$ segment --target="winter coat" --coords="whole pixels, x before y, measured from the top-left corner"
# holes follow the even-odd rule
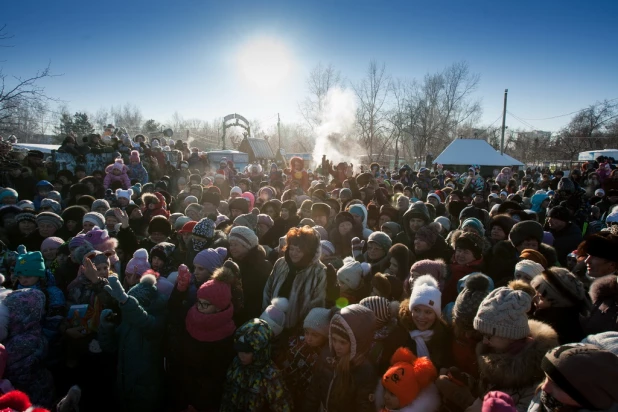
[[[240,261],[233,259],[238,265],[240,269],[240,275],[243,287],[244,295],[244,309],[234,317],[237,325],[241,325],[250,319],[259,317],[263,310],[263,300],[265,287],[274,266],[266,259],[266,254],[264,250],[261,246],[257,246],[249,251],[247,255]]]
[[[284,383],[282,374],[271,359],[270,342],[274,336],[272,331],[266,322],[260,319],[255,319],[240,327],[235,334],[235,341],[242,337],[245,344],[253,348],[253,362],[249,365],[242,365],[237,355],[233,360],[226,374],[225,387],[221,404],[220,412],[260,411],[287,412],[292,410],[292,403],[291,396]]]
[[[544,323],[552,327],[557,333],[560,345],[580,342],[586,336],[580,323],[580,312],[578,308],[574,307],[551,307],[544,309],[538,309],[532,314],[531,318]]]
[[[479,405],[486,394],[491,391],[501,391],[509,395],[514,401],[517,412],[525,412],[533,397],[538,386],[546,376],[541,368],[541,362],[547,351],[558,346],[558,337],[556,333],[550,326],[534,320],[528,320],[532,337],[519,352],[491,353],[482,342],[477,345],[477,353],[479,360],[479,369],[480,375],[478,391],[479,399],[465,411],[480,411]]]
[[[546,412],[546,409],[541,405],[540,401],[541,391],[539,391],[535,396],[529,406],[527,410],[529,412]],[[597,412],[618,412],[618,403],[614,403],[609,409],[599,410],[594,410]],[[591,410],[582,408],[576,410],[579,412],[592,412]]]
[[[309,265],[301,270],[297,270],[291,287],[290,294],[288,298],[289,306],[285,316],[284,328],[288,329],[300,326],[311,309],[315,307],[324,307],[326,295],[326,266],[320,262],[321,251],[321,247],[318,247]],[[289,263],[286,251],[286,256],[278,259],[263,289],[262,310],[266,309],[271,303],[272,299],[277,296],[290,271]]]
[[[84,321],[89,332],[97,332],[99,324],[99,316],[102,310],[107,309],[111,309],[117,311],[118,306],[116,301],[104,290],[104,286],[108,283],[107,279],[100,278],[97,283],[93,283],[89,280],[83,274],[79,274],[67,287],[67,296],[66,303],[68,310],[73,305],[88,304],[88,309]]]
[[[618,280],[617,275],[613,274],[596,279],[592,284],[589,292],[593,306],[589,316],[582,321],[585,335],[594,334],[611,331],[618,331]]]
[[[138,284],[129,291],[129,296],[126,302],[120,305],[122,321],[118,326],[106,322],[99,325],[99,340],[102,349],[107,352],[118,352],[117,378],[116,383],[120,402],[125,410],[142,410],[154,411],[159,410],[163,372],[163,361],[162,338],[164,329],[166,304],[162,297],[156,292],[148,298],[148,303],[131,295],[132,290],[142,285]]]
[[[131,186],[130,180],[127,174],[128,169],[125,165],[121,174],[119,175],[113,175],[114,164],[109,164],[105,169],[106,176],[105,177],[103,183],[105,189],[109,189],[114,181],[119,181],[122,185],[122,189],[126,190],[130,188]]]
[[[3,304],[7,307],[9,315],[8,322],[8,336],[4,343],[8,356],[3,377],[11,382],[16,389],[26,392],[30,397],[31,401],[42,406],[51,407],[54,400],[54,384],[52,375],[44,366],[44,360],[47,354],[48,342],[43,333],[41,322],[44,316],[45,302],[45,295],[38,289],[25,289],[12,292],[5,298]]]
[[[413,251],[416,257],[416,261],[425,260],[425,259],[432,260],[441,259],[446,262],[450,262],[453,255],[453,251],[442,236],[438,234],[436,241],[430,249],[422,252],[416,252],[414,248],[414,244],[413,243],[411,251]]]
[[[442,304],[444,306],[450,302],[454,302],[459,294],[457,286],[459,281],[465,276],[471,273],[478,272],[482,272],[483,262],[482,257],[469,263],[470,264],[463,265],[456,263],[453,256],[452,262],[449,266],[450,276],[445,283],[442,293]]]
[[[314,374],[302,410],[306,412],[316,412],[320,411],[339,412],[349,411],[362,412],[374,411],[373,396],[375,389],[375,383],[378,377],[375,369],[369,360],[365,358],[358,364],[351,364],[349,371],[350,382],[346,393],[334,396],[333,391],[336,375],[336,361],[331,352],[330,348],[324,347],[314,370]]]
[[[573,223],[569,223],[564,229],[557,231],[550,230],[550,232],[554,238],[553,246],[557,254],[558,261],[562,267],[566,267],[567,255],[577,248],[583,239],[582,238],[581,229]]]
[[[143,185],[149,183],[149,177],[148,172],[142,164],[140,163],[135,165],[133,164],[128,164],[128,170],[127,174],[130,179],[136,179]]]
[[[294,404],[297,409],[300,409],[301,404],[304,400],[307,389],[310,385],[312,380],[314,367],[319,358],[321,348],[315,348],[306,344],[303,335],[299,337],[295,336],[289,339],[289,347],[280,363],[287,389],[291,392],[294,400]]]
[[[520,259],[517,250],[510,240],[504,240],[496,243],[488,253],[484,255],[485,267],[484,273],[491,277],[494,281],[496,287],[506,286],[510,281],[514,279],[515,266]],[[555,249],[548,245],[541,243],[538,250],[546,259],[550,266],[554,266],[557,262],[557,257]]]
[[[383,399],[384,393],[384,388],[380,380],[375,392],[375,402],[377,411],[388,412],[436,412],[440,409],[441,403],[440,394],[436,385],[432,383],[431,385],[421,391],[411,403],[402,407],[396,411],[391,411],[384,408],[384,403]]]

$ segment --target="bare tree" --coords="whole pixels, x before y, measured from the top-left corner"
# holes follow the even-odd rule
[[[143,116],[140,109],[135,105],[128,103],[123,106],[111,107],[110,112],[116,127],[124,127],[131,135],[137,134],[141,131],[143,120]]]
[[[380,66],[375,60],[371,60],[365,77],[358,83],[352,86],[358,99],[359,105],[357,112],[357,120],[359,131],[359,140],[366,149],[369,159],[373,162],[374,148],[379,147],[382,139],[385,138],[385,126],[387,113],[384,106],[389,94],[391,86],[391,79],[385,72],[386,67],[383,62]]]
[[[329,90],[335,87],[342,87],[342,81],[340,72],[333,67],[331,63],[324,67],[321,62],[317,66],[312,69],[307,80],[307,87],[310,95],[299,105],[299,111],[307,124],[313,131],[321,122],[321,116],[327,94]]]

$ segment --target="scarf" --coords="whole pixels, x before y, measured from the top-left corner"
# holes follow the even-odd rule
[[[213,342],[221,340],[233,334],[235,330],[235,325],[232,319],[234,311],[232,305],[220,312],[212,314],[204,314],[199,312],[194,304],[187,313],[185,320],[186,329],[193,338],[201,342]]]
[[[434,333],[434,330],[426,330],[424,331],[414,330],[409,333],[411,338],[415,341],[416,345],[416,352],[417,357],[425,357],[430,358],[430,354],[427,346],[425,342],[430,340]]]

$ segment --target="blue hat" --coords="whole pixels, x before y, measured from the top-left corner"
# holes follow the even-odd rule
[[[32,252],[26,252],[24,247],[24,253],[18,255],[15,267],[15,275],[20,276],[37,277],[44,278],[46,270],[43,256],[40,251]]]

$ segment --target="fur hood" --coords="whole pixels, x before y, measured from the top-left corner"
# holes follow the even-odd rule
[[[464,233],[462,229],[457,229],[449,233],[447,239],[450,243],[451,248],[454,250],[456,249],[456,242],[460,236]],[[492,246],[488,239],[484,236],[479,236],[482,240],[482,251],[485,255],[492,247]]]
[[[618,300],[618,279],[616,275],[609,275],[599,278],[592,283],[589,293],[593,303],[605,300],[605,299]]]
[[[486,352],[486,348],[481,342],[477,346],[477,353],[482,389],[486,392],[490,390],[515,390],[527,388],[540,383],[544,379],[544,374],[540,366],[541,362],[547,351],[559,345],[557,333],[549,326],[539,321],[529,320],[532,341],[527,344],[520,352],[515,354],[505,353],[496,354]]]
[[[440,394],[435,384],[432,383],[429,387],[425,388],[412,403],[400,409],[390,411],[393,412],[436,412],[440,409],[441,401]],[[380,380],[378,383],[375,393],[375,403],[377,411],[387,411],[384,407],[384,388]]]

